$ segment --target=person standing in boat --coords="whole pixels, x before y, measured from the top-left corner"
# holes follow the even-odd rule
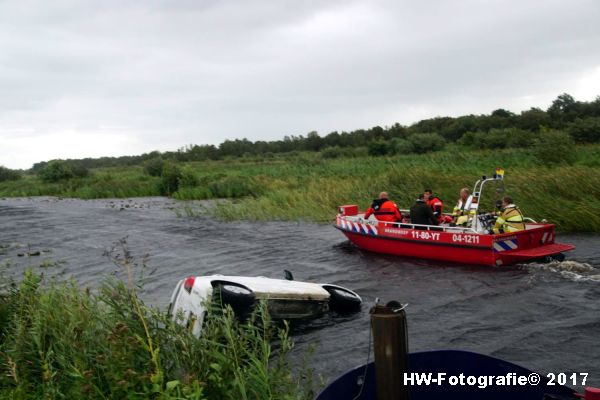
[[[498,217],[492,230],[494,234],[505,233],[510,233],[526,229],[525,226],[523,215],[517,206],[513,203],[513,199],[509,196],[505,196],[502,200],[502,214]]]
[[[410,220],[411,224],[422,225],[438,225],[438,221],[429,205],[426,202],[424,194],[421,194],[410,209]],[[424,228],[418,227],[415,229],[426,229]]]
[[[368,219],[371,215],[375,215],[375,218],[380,221],[393,222],[400,222],[402,219],[402,215],[395,203],[389,200],[387,192],[380,192],[378,199],[375,199],[364,215],[364,219]]]
[[[468,221],[468,214],[469,210],[465,209],[468,199],[470,195],[470,190],[467,188],[462,188],[460,191],[459,198],[456,205],[453,210],[453,222],[457,225],[465,225]]]

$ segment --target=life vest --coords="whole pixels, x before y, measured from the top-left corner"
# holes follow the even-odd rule
[[[525,225],[523,216],[520,210],[513,204],[511,204],[506,207],[502,213],[496,220],[493,230],[494,233],[509,233],[519,231],[525,229]]]
[[[465,225],[467,225],[468,221],[468,212],[465,208],[467,201],[463,201],[463,199],[459,197],[458,201],[453,210],[452,216],[454,217],[454,221],[456,225],[460,226]]]
[[[442,200],[437,197],[432,195],[432,196],[427,202],[427,203],[432,210],[434,214],[438,220],[438,222],[440,222],[444,220],[443,211],[444,206]]]
[[[452,215],[455,217],[458,217],[466,214],[467,213],[465,209],[466,201],[463,201],[462,198],[459,198],[457,203],[454,208],[453,211]]]
[[[375,199],[370,207],[365,214],[364,217],[366,220],[371,214],[375,215],[376,219],[380,221],[395,222],[402,220],[402,216],[395,203],[387,199]]]

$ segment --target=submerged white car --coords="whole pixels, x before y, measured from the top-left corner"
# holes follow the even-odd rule
[[[294,281],[290,272],[286,271],[286,280],[257,277],[229,276],[220,275],[188,277],[179,281],[172,295],[168,311],[172,319],[191,329],[194,335],[199,336],[201,331],[206,312],[205,308],[206,300],[211,299],[214,293],[220,293],[220,299],[223,304],[229,304],[237,315],[244,315],[251,311],[257,301],[266,300],[271,319],[305,319],[318,317],[329,310],[340,313],[350,313],[360,310],[362,300],[358,294],[349,289],[337,285],[313,283]]]

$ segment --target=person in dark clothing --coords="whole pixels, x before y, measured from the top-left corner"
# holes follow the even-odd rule
[[[367,219],[373,214],[377,220],[382,221],[393,222],[402,221],[402,216],[396,204],[389,200],[387,192],[381,192],[378,199],[375,199],[372,204],[367,210],[364,216],[364,219]]]
[[[425,200],[422,193],[410,209],[410,216],[412,224],[425,225],[438,225],[438,221],[434,214],[432,210]]]

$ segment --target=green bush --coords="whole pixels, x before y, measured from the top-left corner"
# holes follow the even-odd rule
[[[39,171],[38,175],[41,180],[45,182],[57,182],[75,177],[73,169],[69,163],[63,160],[51,160]]]
[[[458,142],[458,144],[474,148],[494,149],[511,148],[531,147],[535,142],[537,135],[532,132],[523,130],[516,128],[503,128],[501,129],[490,129],[488,133],[483,131],[469,132],[465,133]]]
[[[342,148],[338,146],[334,146],[330,147],[327,147],[322,150],[321,151],[321,157],[326,159],[330,159],[337,158],[344,156],[344,152]]]
[[[576,150],[572,139],[569,134],[561,131],[548,130],[550,131],[542,131],[538,140],[533,147],[533,154],[537,161],[542,165],[571,164],[576,160]]]
[[[502,131],[506,132],[507,138],[507,147],[514,148],[521,148],[530,147],[534,145],[539,135],[530,131],[514,128],[507,128]]]
[[[177,191],[179,186],[180,180],[182,176],[182,171],[180,167],[176,164],[171,162],[165,162],[162,170],[160,184],[159,189],[161,194],[167,196],[171,195]]]
[[[42,168],[38,170],[37,174],[40,179],[45,182],[49,182],[53,183],[74,178],[83,178],[89,176],[89,169],[79,162],[70,160],[53,160],[44,164]]]
[[[345,148],[346,153],[345,153],[347,157],[352,157],[356,158],[360,157],[364,157],[368,156],[368,148],[363,146],[358,146],[360,147],[349,147]]]
[[[388,154],[390,151],[390,144],[387,142],[383,140],[374,140],[368,143],[368,154],[374,156],[380,156]]]
[[[434,133],[416,133],[409,136],[408,141],[412,144],[415,153],[420,153],[420,154],[443,149],[445,145],[445,139],[438,134]]]
[[[200,181],[194,170],[191,166],[185,166],[181,171],[181,175],[180,175],[178,187],[194,187],[198,185]]]
[[[482,148],[497,149],[508,147],[508,136],[506,133],[505,129],[492,129],[488,132],[483,134],[481,137],[482,142],[480,144]]]
[[[412,153],[416,150],[412,142],[406,139],[399,138],[395,138],[391,140],[391,144],[392,150],[394,154],[400,154],[398,155]]]
[[[457,140],[457,144],[471,148],[477,148],[481,147],[482,137],[483,132],[477,131],[470,131],[463,134],[461,138]]]
[[[534,133],[515,128],[504,128],[500,129],[491,129],[487,134],[483,134],[481,147],[490,149],[524,147],[530,147],[534,144],[536,136]]]
[[[22,176],[20,172],[15,170],[12,170],[3,166],[0,166],[0,182],[7,181],[12,181],[20,179]]]
[[[144,170],[148,175],[157,177],[161,176],[165,162],[161,157],[155,157],[144,162],[143,166]]]
[[[320,153],[322,159],[326,159],[349,158],[364,157],[368,155],[368,149],[365,147],[349,147],[331,146],[323,149]]]
[[[600,117],[590,117],[592,118],[578,119],[568,126],[568,132],[575,141],[581,143],[595,143],[600,142]]]
[[[74,178],[84,178],[90,175],[89,169],[84,166],[84,165],[77,163],[69,163]]]

